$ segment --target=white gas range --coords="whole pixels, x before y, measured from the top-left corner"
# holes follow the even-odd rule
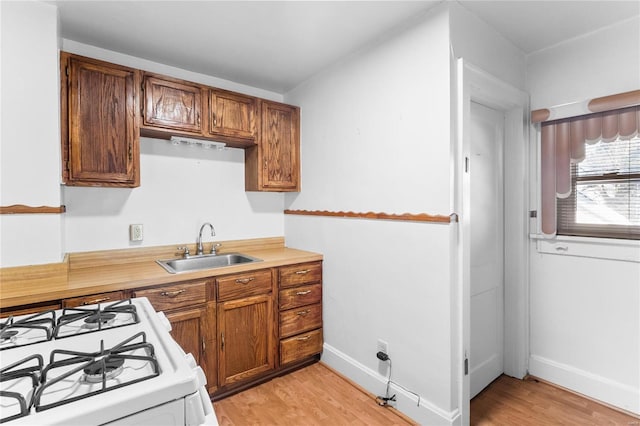
[[[186,354],[169,334],[170,325],[164,314],[156,312],[146,298],[136,298],[108,304],[52,311],[6,319],[0,323],[0,422],[15,425],[29,424],[90,425],[106,424],[115,425],[183,425],[218,424],[208,395],[205,389],[206,377],[191,355]]]

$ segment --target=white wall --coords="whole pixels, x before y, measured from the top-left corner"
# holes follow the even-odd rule
[[[640,244],[626,248],[637,261],[633,262],[541,253],[536,250],[536,243],[531,243],[531,346],[530,373],[568,388],[627,410],[640,414]],[[590,98],[639,89],[640,82],[640,17],[630,20],[582,38],[576,39],[528,56],[528,83],[533,109],[571,102],[585,101]],[[580,249],[584,254],[589,252],[588,244],[582,243]],[[569,254],[577,243],[568,242]]]
[[[527,83],[531,96],[531,110],[568,103],[584,101],[588,99],[635,90],[640,87],[640,57],[639,53],[640,35],[640,17],[636,16],[617,25],[613,25],[590,34],[529,55],[527,59]]]
[[[292,209],[372,211],[450,214],[450,67],[448,11],[440,6],[408,28],[397,32],[376,46],[353,55],[286,94],[285,101],[302,106],[301,137],[302,193],[286,196],[287,207]],[[285,216],[285,235],[289,245],[322,252],[324,256],[324,321],[325,343],[324,360],[375,394],[384,394],[386,369],[380,374],[376,355],[378,338],[387,341],[393,365],[393,381],[421,395],[420,408],[416,407],[416,398],[396,387],[400,409],[423,424],[448,424],[457,416],[456,401],[452,396],[452,335],[451,316],[450,235],[452,225],[295,216]]]
[[[518,89],[525,89],[526,66],[525,55],[516,47],[495,30],[475,15],[456,2],[450,2],[451,20],[451,42],[455,58],[463,58],[467,64],[471,64],[507,83]]]
[[[60,207],[60,163],[58,65],[58,51],[57,12],[54,6],[38,2],[1,2],[1,92],[0,191],[0,206],[19,205]],[[62,250],[62,216],[55,214],[1,215],[0,267],[60,262]]]
[[[284,196],[277,193],[253,193],[244,191],[244,151],[238,148],[220,151],[184,146],[175,146],[164,140],[141,138],[141,187],[133,189],[105,188],[63,187],[64,203],[67,207],[66,220],[66,247],[68,252],[72,252],[195,242],[200,225],[205,222],[211,222],[216,230],[215,240],[230,240],[284,235],[283,207]],[[199,74],[63,39],[62,50],[132,67],[164,74],[196,82],[278,101],[282,101],[282,95],[208,76]],[[144,224],[144,241],[140,243],[128,241],[128,226],[135,223]],[[205,242],[212,239],[207,235]]]

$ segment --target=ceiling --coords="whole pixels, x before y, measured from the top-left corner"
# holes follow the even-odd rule
[[[59,8],[61,37],[75,41],[281,93],[293,88],[319,71],[355,51],[375,42],[394,29],[402,26],[442,1],[456,1],[488,23],[526,54],[530,53],[640,14],[640,1],[490,1],[468,0],[392,1],[147,1],[50,0]]]

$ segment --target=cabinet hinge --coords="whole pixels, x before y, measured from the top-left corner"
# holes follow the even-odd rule
[[[131,142],[129,143],[128,156],[129,160],[131,161],[133,156],[132,151],[132,144]]]
[[[67,66],[65,66],[65,75],[68,76],[69,76],[69,67]]]
[[[67,160],[65,162],[65,167],[68,172],[70,169],[70,162],[71,161]]]

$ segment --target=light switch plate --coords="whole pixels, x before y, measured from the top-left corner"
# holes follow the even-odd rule
[[[129,228],[129,234],[130,241],[142,241],[143,239],[143,225],[141,224],[131,224]]]

